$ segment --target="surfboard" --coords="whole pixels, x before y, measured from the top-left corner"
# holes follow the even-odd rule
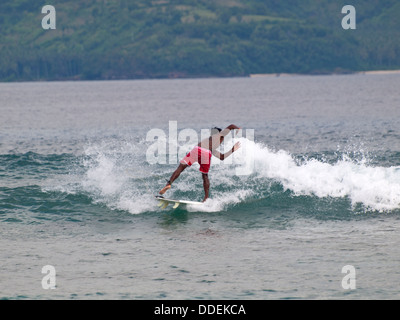
[[[176,209],[180,204],[193,205],[201,205],[204,203],[200,202],[191,201],[183,200],[178,200],[168,199],[161,196],[155,196],[158,201],[159,199],[159,204],[157,205],[163,209],[164,209],[171,203],[173,203],[173,209]]]

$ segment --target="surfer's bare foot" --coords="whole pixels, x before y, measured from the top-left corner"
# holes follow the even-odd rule
[[[158,193],[162,195],[163,194],[172,187],[170,186],[172,185],[168,184]]]

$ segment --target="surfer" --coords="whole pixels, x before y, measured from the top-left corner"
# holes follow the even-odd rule
[[[196,162],[200,163],[200,168],[199,170],[202,174],[203,184],[205,195],[203,201],[206,201],[209,196],[209,188],[210,184],[208,174],[210,167],[212,154],[213,155],[222,161],[228,157],[234,152],[240,148],[240,142],[238,142],[227,152],[223,154],[216,150],[222,143],[226,135],[232,130],[240,131],[240,128],[233,124],[231,124],[223,130],[215,127],[211,131],[211,136],[203,140],[190,151],[180,162],[179,166],[171,176],[164,188],[159,191],[159,195],[163,195],[166,191],[170,189],[172,184],[186,168]]]

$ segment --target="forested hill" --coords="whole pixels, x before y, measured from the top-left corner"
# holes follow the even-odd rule
[[[353,0],[349,1],[313,0],[154,0],[0,0],[0,81],[88,79],[118,79],[221,76],[241,76],[260,73],[309,73],[314,74],[381,69],[400,69],[400,0]],[[343,17],[342,8],[349,3],[356,8],[356,30],[344,30],[341,25]],[[56,29],[42,29],[42,20],[47,15],[41,11],[44,5],[53,5],[56,11]]]

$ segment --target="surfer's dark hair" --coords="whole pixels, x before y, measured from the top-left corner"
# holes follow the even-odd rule
[[[217,127],[213,127],[211,130],[211,134],[215,134],[221,132],[222,130],[222,129]]]

